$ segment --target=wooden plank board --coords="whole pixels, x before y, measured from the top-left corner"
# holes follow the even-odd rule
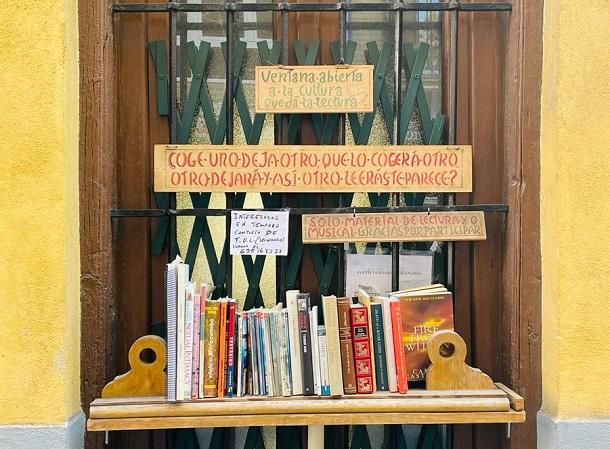
[[[336,413],[314,414],[251,415],[194,416],[108,419],[89,419],[87,423],[87,430],[92,431],[185,428],[218,427],[275,426],[304,425],[342,425],[403,424],[453,424],[476,423],[517,423],[524,422],[526,417],[525,412],[510,410],[503,412],[455,412],[379,413]]]
[[[304,243],[345,243],[368,242],[394,242],[482,240],[486,239],[485,219],[483,211],[474,212],[384,213],[342,214],[310,214],[302,216],[302,238]]]
[[[217,145],[154,145],[154,191],[163,192],[325,192],[467,192],[472,190],[472,147],[468,145],[444,146],[338,146],[260,145],[256,146],[240,145],[227,146]]]
[[[313,414],[342,413],[384,413],[455,412],[508,411],[510,407],[509,398],[505,397],[475,398],[452,398],[448,397],[374,400],[367,399],[345,400],[322,400],[316,401],[297,399],[290,401],[218,401],[214,402],[198,401],[175,403],[149,404],[135,404],[104,406],[92,406],[90,414],[91,419],[162,417],[239,415],[284,415],[296,413]]]
[[[511,408],[517,411],[521,411],[524,410],[525,404],[524,398],[512,390],[501,383],[496,383],[495,385],[506,393],[510,402]]]
[[[255,113],[309,113],[372,112],[374,107],[373,96],[373,65],[310,65],[308,66],[255,66]]]

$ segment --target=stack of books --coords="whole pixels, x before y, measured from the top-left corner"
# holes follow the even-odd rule
[[[240,312],[234,298],[211,299],[212,288],[207,284],[197,285],[189,280],[189,266],[177,259],[166,268],[167,322],[167,397],[169,401],[217,397],[318,395],[323,396],[340,396],[346,394],[368,394],[380,391],[407,393],[409,380],[419,380],[427,367],[425,343],[433,331],[453,328],[452,294],[440,285],[380,295],[361,289],[356,302],[350,297],[322,296],[321,307],[310,305],[310,294],[293,290],[286,292],[285,305],[281,303],[270,309],[260,308]]]

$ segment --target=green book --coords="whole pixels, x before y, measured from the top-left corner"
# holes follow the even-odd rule
[[[372,326],[372,338],[373,356],[374,358],[376,387],[378,391],[389,391],[389,386],[386,359],[383,316],[382,308],[382,304],[371,302],[370,307]]]

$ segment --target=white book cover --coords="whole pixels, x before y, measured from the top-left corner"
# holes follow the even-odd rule
[[[313,369],[314,391],[314,395],[321,395],[321,385],[320,362],[320,357],[318,340],[317,335],[318,319],[318,315],[317,306],[312,306],[309,313],[310,319],[310,328],[312,347],[312,363]]]
[[[286,292],[286,304],[288,312],[289,338],[289,342],[292,386],[292,395],[303,395],[303,390],[301,353],[299,339],[299,327],[297,302],[298,290],[290,290]]]
[[[176,333],[177,309],[177,268],[180,261],[179,255],[176,260],[166,266],[166,291],[167,319],[167,397],[168,401],[176,401],[176,354],[177,350]]]
[[[194,323],[194,306],[195,284],[189,281],[186,285],[185,301],[184,342],[184,399],[188,399],[191,398],[192,385],[192,374]]]
[[[381,302],[382,306],[384,329],[384,334],[386,353],[386,361],[388,378],[389,390],[391,392],[398,392],[397,381],[396,366],[395,362],[394,349],[390,303],[390,299],[386,297],[373,297],[372,299],[375,301]]]
[[[201,330],[200,322],[201,314],[200,316],[201,298],[200,293],[194,293],[193,318],[193,328],[192,361],[191,399],[199,399],[199,380],[200,376],[199,369],[200,339],[200,328]]]
[[[279,333],[280,311],[274,308],[269,314],[270,320],[271,345],[273,356],[273,364],[274,368],[273,373],[274,388],[275,396],[283,396],[281,370],[282,364],[280,332]]]
[[[185,388],[184,384],[185,376],[185,350],[184,345],[185,339],[186,287],[189,277],[189,265],[180,262],[177,268],[177,310],[176,333],[177,348],[176,373],[176,400],[185,400]]]
[[[277,316],[278,320],[278,336],[280,351],[280,362],[281,386],[282,396],[290,396],[291,392],[290,383],[290,371],[288,358],[289,354],[287,335],[287,311],[284,309],[279,312]]]
[[[321,389],[321,394],[324,396],[330,396],[330,391],[328,365],[327,339],[326,337],[325,326],[319,325],[317,333],[320,359],[320,367]]]
[[[330,392],[330,396],[339,396],[343,395],[343,382],[340,352],[338,312],[337,307],[337,300],[336,296],[322,296],[322,301],[326,335],[327,353],[335,356],[328,358],[328,365]]]

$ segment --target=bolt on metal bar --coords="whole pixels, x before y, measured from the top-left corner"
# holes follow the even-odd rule
[[[182,12],[264,12],[268,11],[277,12],[283,11],[296,12],[321,12],[354,11],[366,12],[373,11],[460,11],[469,12],[492,11],[512,11],[512,3],[508,2],[464,3],[459,2],[433,3],[400,2],[388,3],[351,3],[347,2],[327,3],[293,3],[289,2],[275,3],[219,3],[215,4],[209,3],[196,4],[186,3],[168,2],[166,3],[129,3],[113,4],[112,11],[116,13],[138,13],[175,11]]]

